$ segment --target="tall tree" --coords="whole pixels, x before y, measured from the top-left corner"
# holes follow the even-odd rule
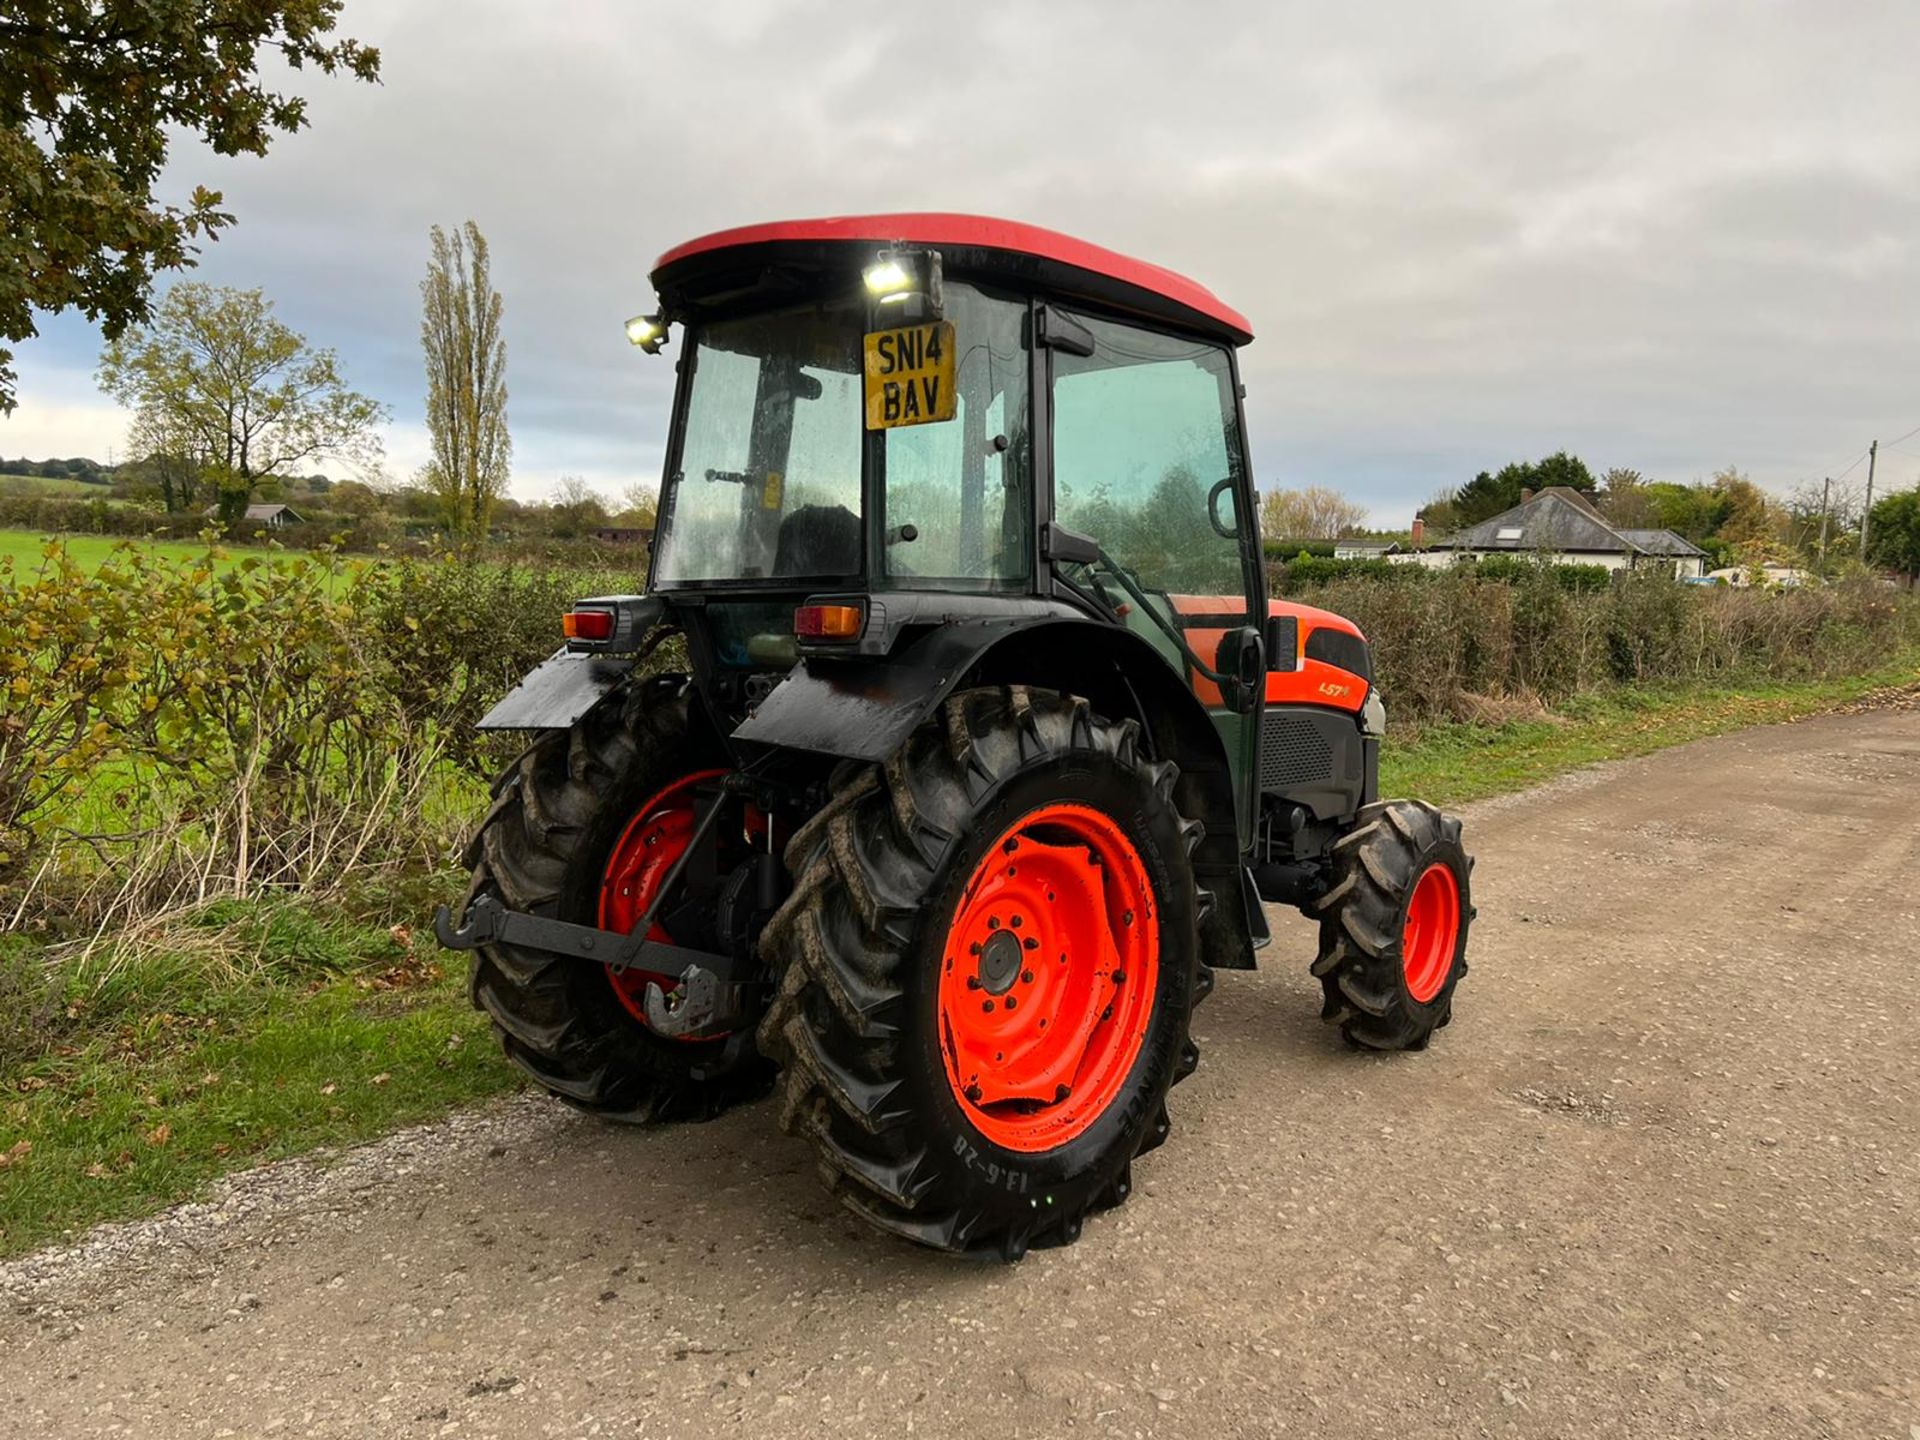
[[[652,485],[643,481],[634,481],[622,490],[620,499],[621,507],[615,517],[620,524],[649,528],[657,524],[658,490]]]
[[[1359,530],[1368,516],[1367,508],[1326,487],[1311,486],[1300,489],[1278,489],[1267,492],[1261,500],[1260,517],[1262,535],[1270,539],[1336,539]]]
[[[1473,525],[1520,504],[1524,490],[1538,491],[1555,485],[1590,493],[1596,489],[1596,479],[1582,460],[1563,450],[1535,462],[1512,462],[1497,472],[1481,472],[1454,496],[1457,522],[1462,525]]]
[[[425,481],[440,499],[448,525],[453,534],[476,540],[486,535],[494,503],[507,487],[511,450],[506,413],[505,342],[501,333],[502,299],[491,284],[488,245],[471,219],[450,237],[437,225],[430,230],[432,257],[422,286],[423,312],[421,332],[427,379],[427,416],[434,454]]]
[[[1870,513],[1868,530],[1869,560],[1902,576],[1911,587],[1920,576],[1920,489],[1894,492],[1875,502]]]
[[[604,500],[586,480],[576,475],[564,475],[558,480],[549,509],[549,531],[558,538],[577,538],[607,523],[608,517]]]
[[[292,474],[302,465],[327,456],[370,467],[381,454],[377,427],[386,417],[386,408],[343,384],[334,352],[310,348],[303,337],[277,320],[261,292],[176,283],[155,309],[151,324],[128,332],[105,349],[98,377],[106,392],[136,411],[136,428],[181,438],[201,459],[218,492],[218,516],[228,524],[240,518],[260,484]]]
[[[1777,502],[1735,467],[1730,466],[1715,474],[1712,484],[1713,492],[1726,507],[1726,513],[1716,528],[1717,537],[1734,544],[1776,541],[1784,529],[1783,513]]]
[[[143,475],[157,487],[167,512],[173,513],[192,509],[209,460],[204,441],[171,412],[144,406],[136,415],[129,433],[129,446]]]
[[[109,342],[148,318],[154,272],[194,264],[195,242],[233,224],[218,192],[196,185],[183,206],[163,203],[153,194],[175,133],[195,134],[221,155],[265,154],[276,132],[294,132],[306,124],[306,99],[272,88],[259,74],[262,58],[375,81],[379,66],[378,50],[331,36],[344,0],[13,0],[0,11],[0,211],[0,338],[17,342],[35,335],[34,313],[77,308],[101,324]],[[0,414],[14,408],[12,351],[0,347]]]

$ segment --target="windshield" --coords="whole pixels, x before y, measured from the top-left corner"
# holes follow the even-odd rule
[[[944,316],[954,344],[949,419],[869,430],[863,389],[868,311],[863,303],[815,305],[704,325],[693,332],[690,377],[677,463],[665,489],[654,581],[666,585],[723,581],[814,581],[866,577],[876,587],[963,589],[1024,587],[1031,576],[1031,437],[1028,419],[1027,304],[956,282],[946,286]],[[863,565],[862,452],[875,464],[876,532],[885,535],[878,562]]]
[[[810,307],[708,325],[697,331],[679,462],[667,489],[655,579],[668,584],[692,581],[848,577],[861,573],[860,509],[862,416],[860,383],[862,312],[858,306]]]

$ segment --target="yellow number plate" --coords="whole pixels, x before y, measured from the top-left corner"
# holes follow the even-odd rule
[[[883,429],[949,420],[956,414],[954,328],[951,323],[939,322],[873,332],[865,335],[864,370],[866,428]]]

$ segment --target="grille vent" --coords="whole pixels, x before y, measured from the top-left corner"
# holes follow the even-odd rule
[[[1260,758],[1260,789],[1267,792],[1283,791],[1299,786],[1326,781],[1332,774],[1332,750],[1324,734],[1313,722],[1299,717],[1269,712],[1263,717]]]

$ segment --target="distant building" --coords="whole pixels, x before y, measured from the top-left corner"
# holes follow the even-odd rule
[[[1403,551],[1398,541],[1369,539],[1339,539],[1334,542],[1333,559],[1378,559],[1398,555]]]
[[[255,503],[247,506],[240,523],[246,526],[279,529],[288,525],[305,523],[305,518],[285,503]],[[218,510],[212,507],[206,512],[209,517],[217,517]]]
[[[602,526],[593,530],[590,538],[606,544],[649,547],[654,532],[652,527],[632,526]]]
[[[1548,487],[1537,494],[1523,492],[1522,504],[1453,535],[1435,538],[1423,549],[1396,559],[1442,569],[1458,560],[1505,554],[1530,555],[1564,562],[1600,565],[1612,571],[1660,567],[1683,579],[1704,575],[1706,553],[1670,530],[1622,529],[1612,526],[1582,493],[1569,487]]]

